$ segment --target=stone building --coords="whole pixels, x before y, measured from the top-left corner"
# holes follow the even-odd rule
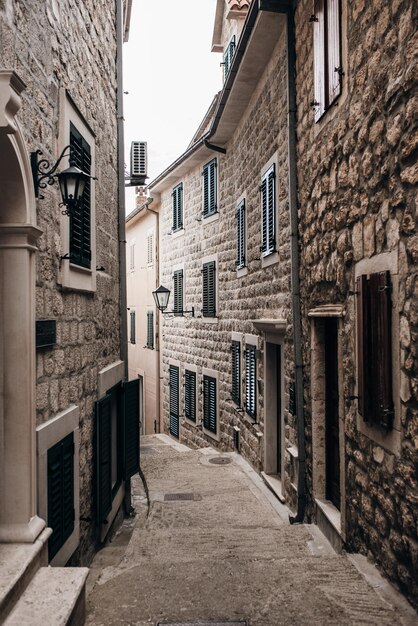
[[[371,556],[412,600],[418,598],[417,477],[418,398],[417,383],[417,240],[416,224],[417,142],[417,3],[410,1],[339,2],[302,0],[296,3],[298,182],[300,213],[300,266],[305,386],[308,511],[334,541]]]
[[[138,463],[136,445],[129,459],[126,444],[137,431],[137,386],[126,386],[126,349],[124,215],[123,154],[121,67],[122,42],[129,29],[130,0],[97,2],[4,0],[0,4],[0,263],[1,271],[0,400],[0,561],[7,569],[6,584],[1,586],[0,610],[4,616],[12,608],[11,603],[40,565],[89,564],[96,547],[104,540],[123,501],[131,469]],[[66,169],[70,162],[89,175],[81,202],[74,207],[63,207],[56,179],[40,178],[65,153],[56,170]],[[35,588],[48,584],[53,598],[55,585],[83,588],[85,573],[81,571],[41,568],[34,577]]]

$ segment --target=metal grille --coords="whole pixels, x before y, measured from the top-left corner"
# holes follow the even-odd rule
[[[194,499],[194,494],[192,493],[174,493],[170,494],[165,494],[164,497],[164,501],[193,501]]]
[[[226,457],[215,457],[210,459],[209,458],[209,463],[217,465],[226,465],[231,463],[232,461],[230,458]]]

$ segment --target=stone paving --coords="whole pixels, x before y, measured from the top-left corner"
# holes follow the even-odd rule
[[[236,454],[221,455],[212,449],[190,450],[162,436],[143,437],[142,467],[148,486],[150,499],[149,508],[142,484],[136,477],[133,482],[136,517],[126,520],[112,542],[98,554],[93,562],[88,584],[88,613],[86,623],[94,626],[168,624],[241,622],[251,626],[308,625],[407,625],[418,624],[415,612],[391,587],[376,575],[368,581],[355,565],[361,563],[344,555],[337,555],[315,527],[306,525],[289,526],[288,511],[270,492],[256,473]],[[209,460],[222,456],[231,460],[228,464],[214,465]]]

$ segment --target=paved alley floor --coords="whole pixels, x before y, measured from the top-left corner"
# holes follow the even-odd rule
[[[386,602],[346,555],[336,555],[314,526],[288,525],[288,510],[271,494],[258,475],[236,454],[222,455],[211,449],[192,451],[161,436],[142,437],[141,465],[148,484],[150,500],[149,511],[142,483],[136,477],[133,486],[136,517],[126,521],[112,542],[97,555],[93,563],[88,584],[87,624],[109,626],[114,624],[142,626],[165,624],[206,623],[241,622],[247,626],[312,625],[411,625],[417,623],[415,614],[394,595],[394,602]],[[212,464],[212,458],[228,459],[220,464]]]

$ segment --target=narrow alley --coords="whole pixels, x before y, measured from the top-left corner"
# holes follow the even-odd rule
[[[147,481],[150,502],[148,508],[146,495],[138,475],[133,481],[133,497],[137,517],[126,520],[112,542],[95,556],[89,576],[86,624],[93,626],[119,624],[142,626],[150,624],[193,625],[266,626],[291,625],[401,624],[409,626],[416,623],[415,613],[405,600],[380,577],[364,557],[336,554],[314,525],[291,526],[288,521],[288,509],[273,496],[261,479],[241,457],[234,453],[220,454],[211,448],[191,450],[166,436],[143,436],[141,465]]]

